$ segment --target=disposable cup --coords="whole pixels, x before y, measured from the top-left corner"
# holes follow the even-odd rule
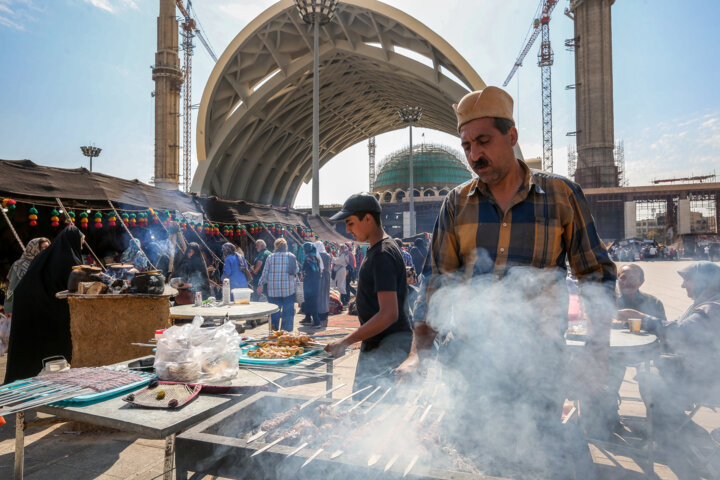
[[[639,332],[641,328],[641,324],[642,320],[641,318],[631,318],[629,319],[628,320],[629,328],[631,332]]]

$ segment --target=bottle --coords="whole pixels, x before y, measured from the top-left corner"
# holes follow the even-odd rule
[[[202,293],[198,291],[198,292],[195,293],[195,300],[194,305],[198,307],[202,306]]]
[[[227,278],[223,280],[222,291],[222,304],[225,305],[229,305],[231,302],[231,292],[229,278],[228,280]]]

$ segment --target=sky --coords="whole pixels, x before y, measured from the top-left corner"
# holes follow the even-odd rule
[[[151,68],[156,47],[157,0],[0,0],[0,159],[29,159],[39,164],[67,168],[89,165],[78,147],[92,143],[104,149],[93,163],[95,171],[148,183],[153,175],[154,129]],[[623,140],[629,185],[649,184],[653,179],[719,173],[720,161],[720,94],[716,85],[720,75],[720,55],[716,33],[720,18],[720,3],[716,0],[689,0],[680,8],[675,0],[617,0],[612,8],[614,119],[616,141]],[[467,60],[488,85],[502,85],[522,47],[540,0],[387,0],[389,4],[408,13],[442,36]],[[574,59],[563,43],[574,35],[572,21],[563,14],[569,0],[561,0],[553,13],[550,28],[555,61],[552,70],[553,129],[555,173],[567,173],[567,148],[575,140],[565,134],[576,130],[574,92],[564,87],[574,82]],[[506,90],[515,98],[521,150],[526,158],[542,156],[540,69],[536,62],[539,40]],[[217,56],[250,21],[275,1],[264,0],[194,0],[194,9]],[[320,171],[320,203],[342,203],[349,192],[368,190],[367,142],[362,142],[333,157]],[[198,43],[193,60],[193,104],[198,104],[214,63]],[[377,136],[377,162],[408,144],[407,129]],[[459,150],[459,138],[419,127],[413,134],[415,141],[444,144]],[[304,184],[297,195],[295,206],[311,205],[311,184]]]

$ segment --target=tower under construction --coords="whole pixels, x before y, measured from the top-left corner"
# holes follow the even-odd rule
[[[180,67],[178,52],[178,22],[175,15],[175,0],[159,0],[160,12],[157,22],[157,51],[155,57],[155,64],[152,70],[152,77],[155,83],[155,157],[154,182],[157,187],[169,189],[177,189],[179,178],[179,121],[180,93],[183,76]]]
[[[575,179],[583,188],[618,187],[618,173],[614,159],[614,139],[611,10],[614,0],[571,0],[569,12],[574,19],[574,44],[575,48],[577,165]]]

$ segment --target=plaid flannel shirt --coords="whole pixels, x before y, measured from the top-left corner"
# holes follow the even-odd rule
[[[291,264],[295,264],[294,272],[298,271],[296,258],[292,253],[286,252],[276,252],[269,256],[266,262],[258,284],[263,286],[267,283],[267,288],[263,293],[269,297],[286,297],[296,293],[296,282],[295,275],[290,273]]]
[[[426,294],[427,303],[447,276],[460,275],[467,279],[475,275],[492,273],[499,280],[514,266],[530,266],[543,269],[554,268],[565,270],[566,256],[573,272],[582,284],[589,281],[602,285],[610,298],[614,298],[616,268],[597,232],[584,194],[577,184],[561,176],[529,169],[525,163],[520,161],[525,174],[524,182],[513,199],[507,212],[503,212],[493,199],[486,184],[475,178],[453,189],[444,200],[433,232],[432,247],[432,273]]]
[[[412,257],[409,252],[403,248],[401,250],[402,257],[404,261],[405,266],[408,267],[414,267],[414,263]]]

